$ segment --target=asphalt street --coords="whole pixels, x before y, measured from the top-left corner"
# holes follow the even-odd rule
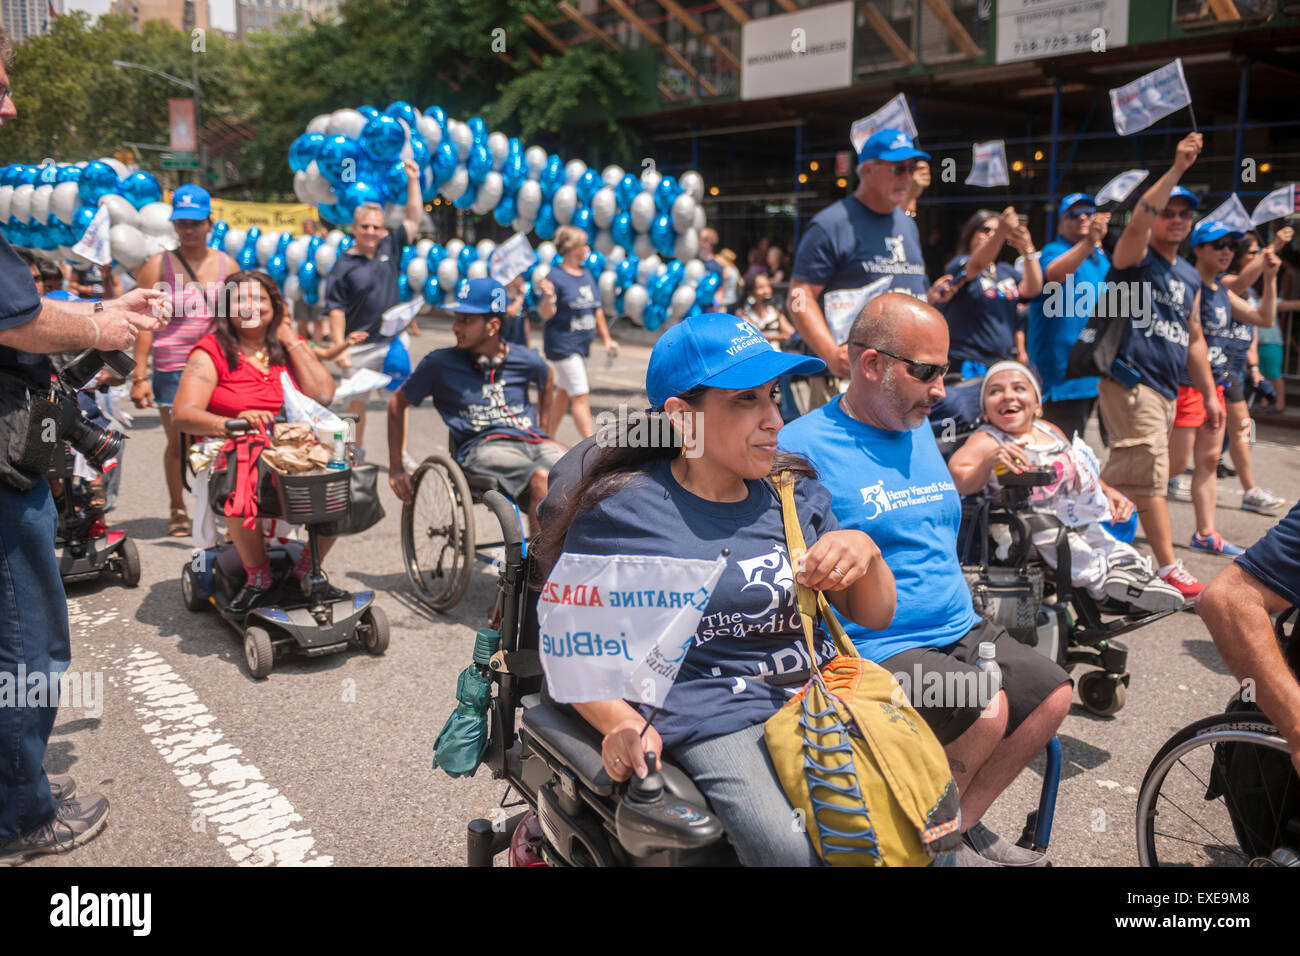
[[[333,582],[348,589],[374,590],[392,625],[391,647],[383,658],[356,651],[322,658],[281,660],[267,681],[249,677],[239,639],[212,612],[189,613],[181,603],[180,571],[191,555],[190,541],[166,536],[166,493],[161,466],[163,437],[155,411],[138,412],[124,458],[122,495],[109,521],[138,542],[144,572],[138,588],[125,588],[112,577],[68,587],[74,671],[102,678],[103,699],[61,710],[47,753],[48,772],[74,774],[82,790],[100,790],[112,800],[108,827],[98,839],[71,854],[45,857],[27,865],[461,865],[465,858],[465,826],[472,817],[490,816],[505,790],[482,769],[474,778],[454,780],[431,768],[432,743],[454,705],[456,676],[470,661],[475,629],[484,624],[495,581],[484,564],[465,598],[450,615],[434,614],[415,601],[401,565],[400,504],[381,480],[386,519],[361,535],[342,539],[324,565]],[[1221,710],[1235,687],[1199,618],[1184,613],[1160,621],[1129,636],[1131,681],[1126,707],[1111,719],[1092,716],[1076,703],[1060,730],[1065,762],[1050,854],[1056,865],[1135,865],[1134,811],[1143,773],[1161,743],[1181,726]],[[608,369],[598,347],[589,364],[596,411],[627,401],[640,408],[647,347],[629,346]],[[1257,481],[1292,501],[1300,493],[1298,433],[1261,426],[1254,453]],[[1039,795],[1041,758],[996,802],[984,822],[1013,840]],[[1248,546],[1276,519],[1240,511],[1240,484],[1220,482],[1218,524],[1226,538]],[[446,444],[446,430],[428,403],[411,411],[408,451],[417,458]],[[413,340],[413,358],[452,343],[448,325],[425,318],[426,334]],[[369,459],[386,465],[383,405],[369,405]],[[1192,571],[1206,581],[1228,562],[1182,548],[1178,552]],[[1170,503],[1176,541],[1186,543],[1194,530],[1191,504]],[[480,507],[479,528],[489,534],[492,518]],[[567,421],[560,440],[577,441]]]

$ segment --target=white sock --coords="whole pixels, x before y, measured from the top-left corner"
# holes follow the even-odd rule
[[[1162,566],[1157,570],[1157,574],[1162,577],[1166,575],[1176,567],[1176,564],[1170,564],[1172,565]]]

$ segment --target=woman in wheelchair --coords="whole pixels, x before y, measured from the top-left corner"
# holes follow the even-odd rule
[[[724,825],[742,863],[749,865],[815,865],[818,861],[777,779],[763,741],[763,724],[802,686],[809,668],[793,591],[793,574],[810,587],[825,590],[832,606],[867,627],[880,628],[892,620],[895,598],[893,576],[867,534],[839,529],[826,492],[804,459],[777,451],[777,434],[782,425],[775,382],[781,374],[819,373],[825,366],[820,359],[778,352],[748,323],[726,314],[702,314],[669,329],[653,348],[645,385],[654,412],[666,415],[673,425],[673,443],[620,442],[602,447],[533,544],[540,568],[553,567],[561,552],[714,558],[728,548],[727,565],[710,599],[672,689],[659,710],[615,699],[573,705],[603,735],[602,756],[606,772],[617,781],[647,774],[645,752],[665,752],[690,775]],[[768,476],[787,469],[796,472],[795,496],[809,550],[800,566],[790,567],[780,503]],[[818,643],[818,668],[836,651],[824,633]]]
[[[280,373],[287,371],[296,386],[306,395],[327,405],[335,392],[333,379],[305,342],[293,334],[285,321],[286,306],[272,277],[260,271],[241,271],[230,276],[220,289],[212,330],[197,343],[186,362],[175,399],[174,417],[181,431],[189,435],[228,436],[226,421],[245,418],[253,427],[271,427],[284,402]],[[246,530],[238,520],[227,521],[227,531],[246,569],[247,583],[232,603],[231,610],[244,611],[259,606],[273,582],[261,527]],[[310,568],[310,554],[307,548],[293,573],[301,580]],[[321,557],[329,550],[334,538],[320,537]]]
[[[1132,504],[1124,496],[1100,480],[1097,463],[1086,445],[1071,443],[1057,427],[1041,419],[1041,390],[1034,373],[1017,361],[1002,361],[989,368],[980,395],[985,422],[948,460],[958,492],[966,496],[986,489],[1000,491],[999,472],[1020,474],[1030,469],[1047,468],[1056,475],[1048,484],[1033,488],[1029,506],[1035,517],[1030,524],[1032,539],[1041,558],[1054,569],[1058,555],[1054,545],[1061,526],[1066,528],[1071,556],[1071,584],[1084,589],[1096,600],[1108,599],[1130,610],[1152,612],[1182,608],[1183,595],[1154,574],[1148,561],[1129,545],[1114,538],[1100,523],[1108,519],[1125,520],[1132,512]]]

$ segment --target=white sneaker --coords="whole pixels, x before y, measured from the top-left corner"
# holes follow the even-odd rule
[[[1244,493],[1241,508],[1245,510],[1265,514],[1271,514],[1279,510],[1286,504],[1286,500],[1273,494],[1267,490],[1259,487],[1255,487]]]
[[[1184,605],[1185,599],[1181,591],[1152,573],[1143,563],[1134,563],[1112,567],[1103,584],[1103,589],[1107,597],[1114,601],[1127,605],[1136,611],[1155,612],[1181,609]]]
[[[1191,481],[1190,477],[1184,474],[1171,478],[1168,483],[1168,496],[1176,500],[1183,501],[1191,501]]]

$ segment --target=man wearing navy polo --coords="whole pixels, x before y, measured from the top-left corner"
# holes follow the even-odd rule
[[[1058,236],[1039,251],[1045,282],[1043,292],[1030,302],[1027,329],[1027,347],[1030,365],[1039,376],[1043,387],[1043,417],[1068,436],[1083,433],[1096,402],[1099,378],[1066,378],[1065,372],[1070,349],[1089,320],[1111,264],[1101,245],[1109,227],[1110,213],[1097,213],[1093,196],[1073,192],[1062,199],[1059,207]]]

